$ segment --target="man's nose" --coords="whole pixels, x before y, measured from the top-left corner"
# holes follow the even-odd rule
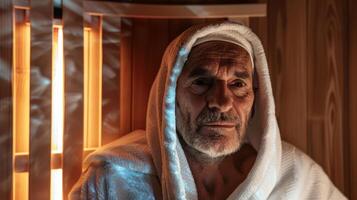
[[[210,91],[208,97],[207,95],[207,99],[208,107],[214,109],[214,108],[219,110],[221,112],[226,112],[230,110],[232,108],[233,104],[233,98],[227,85],[225,82],[226,81],[217,81],[213,86],[211,89],[213,91]]]

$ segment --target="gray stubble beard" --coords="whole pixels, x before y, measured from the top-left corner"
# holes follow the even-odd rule
[[[197,152],[195,156],[206,157],[202,159],[215,159],[226,156],[235,152],[238,151],[242,144],[246,129],[247,124],[242,124],[240,119],[236,115],[234,119],[239,121],[236,127],[236,133],[237,133],[231,141],[217,141],[219,142],[223,142],[223,144],[219,144],[218,148],[215,147],[214,143],[213,139],[206,136],[203,136],[198,133],[199,129],[201,128],[200,125],[195,125],[206,122],[210,120],[218,120],[217,116],[203,116],[208,113],[201,112],[196,123],[191,121],[191,116],[189,112],[186,118],[183,114],[182,108],[177,104],[176,109],[176,122],[177,132],[182,138],[185,146],[189,146],[190,149],[194,149]],[[227,120],[233,120],[233,118],[225,116]],[[223,140],[228,140],[228,138],[223,138]],[[223,120],[224,116],[220,116]],[[223,135],[222,137],[227,137]],[[217,133],[218,135],[221,133]]]

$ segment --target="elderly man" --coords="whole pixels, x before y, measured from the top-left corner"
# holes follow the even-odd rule
[[[195,26],[184,32],[169,45],[165,52],[160,69],[151,90],[147,114],[146,131],[136,131],[102,148],[87,158],[82,176],[70,194],[70,199],[280,199],[346,199],[343,195],[336,189],[320,167],[304,154],[291,145],[281,141],[275,114],[273,97],[266,59],[260,41],[250,29],[238,24],[225,22],[216,24]]]

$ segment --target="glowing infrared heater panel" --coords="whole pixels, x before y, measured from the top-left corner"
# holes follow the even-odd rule
[[[18,9],[14,9],[15,16],[14,24],[13,57],[13,71],[14,71],[12,79],[13,85],[13,125],[13,151],[15,157],[25,155],[28,160],[29,146],[29,129],[30,121],[29,123],[30,109],[30,36],[30,24],[28,20],[28,10]],[[29,172],[17,172],[13,171],[13,199],[20,200],[28,199],[28,190]]]
[[[22,16],[29,11],[19,10],[14,11],[22,19],[17,19],[14,26],[14,61],[13,90],[14,112],[13,117],[14,145],[14,159],[15,167],[13,179],[13,200],[24,200],[28,199],[29,185],[28,161],[29,157],[29,122],[30,110],[29,106],[30,98],[30,33],[31,24]],[[53,29],[53,46],[52,53],[53,59],[52,74],[52,89],[53,93],[52,98],[52,129],[51,131],[52,137],[51,145],[52,163],[60,163],[61,155],[63,151],[63,135],[64,81],[63,54],[63,32],[61,26],[55,25]],[[51,200],[59,200],[63,199],[62,188],[62,172],[61,165],[55,164],[51,172]]]
[[[63,152],[63,143],[64,109],[64,68],[63,59],[64,61],[63,52],[63,30],[61,25],[55,25],[53,31],[53,44],[52,55],[53,59],[52,72],[52,114],[51,118],[52,122],[52,126],[51,135],[52,133],[51,142],[51,154]],[[51,200],[63,200],[62,183],[62,168],[58,169],[51,169]]]
[[[95,22],[93,26],[84,28],[83,40],[84,42],[84,150],[92,150],[101,146],[102,116],[101,110],[102,106],[102,54],[101,25],[101,21],[100,17],[92,17]]]

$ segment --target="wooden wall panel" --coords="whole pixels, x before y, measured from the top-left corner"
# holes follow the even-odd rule
[[[349,37],[348,43],[349,47],[349,59],[348,76],[346,77],[349,80],[347,89],[348,88],[349,104],[348,113],[347,117],[349,118],[349,128],[348,141],[344,145],[349,147],[350,152],[349,155],[349,159],[350,163],[348,172],[350,179],[349,185],[350,193],[350,199],[357,199],[357,189],[356,191],[357,183],[357,144],[356,146],[357,138],[357,94],[356,90],[357,84],[357,11],[357,0],[349,0],[349,17],[348,21]]]
[[[102,47],[103,51],[102,70],[102,145],[114,140],[120,136],[120,124],[119,120],[120,118],[119,111],[120,87],[117,86],[120,82],[120,73],[119,69],[120,65],[120,25],[121,21],[119,17],[111,16],[103,16],[102,21]]]
[[[0,197],[6,200],[10,200],[12,196],[12,180],[13,176],[12,172],[13,164],[13,152],[12,113],[13,112],[12,105],[12,79],[13,67],[13,62],[12,58],[13,54],[12,48],[13,34],[13,25],[12,0],[2,0],[0,3],[0,63],[0,158],[1,162],[0,167]]]
[[[346,46],[345,44],[346,30],[344,25],[345,19],[346,8],[344,4],[347,1],[329,0],[319,0],[315,1],[309,1],[308,8],[308,33],[307,48],[308,62],[307,66],[308,74],[307,88],[308,96],[308,128],[309,142],[308,140],[309,153],[315,161],[321,165],[337,187],[343,192],[345,191],[345,180],[344,171],[345,167],[343,138],[345,129],[344,124],[344,96],[346,91],[344,86],[346,59]]]
[[[53,0],[44,0],[42,1],[31,1],[31,10],[30,14],[31,28],[31,54],[30,69],[31,73],[30,78],[30,136],[29,189],[29,199],[33,200],[50,199],[51,145],[51,91],[52,69],[52,29],[53,7]]]
[[[83,139],[83,92],[84,88],[83,75],[83,15],[83,2],[80,0],[73,0],[71,1],[63,1],[63,11],[62,15],[63,27],[64,57],[64,78],[65,86],[64,90],[65,95],[64,118],[63,149],[63,158],[62,162],[63,174],[63,198],[67,200],[67,196],[72,187],[79,177],[81,173],[82,167]]]
[[[147,102],[150,89],[161,62],[161,57],[168,42],[167,29],[167,20],[153,19],[132,19],[133,24],[132,53],[132,75],[133,73],[132,82],[133,87],[132,106],[132,129],[145,129],[146,114]]]
[[[132,115],[131,111],[132,103],[132,48],[132,40],[133,42],[132,35],[133,27],[131,19],[122,18],[121,22],[120,43],[120,73],[119,80],[120,78],[119,84],[120,100],[119,104],[120,128],[120,135],[124,135],[132,130],[131,127],[131,123]]]
[[[293,144],[307,153],[307,94],[306,47],[307,36],[306,33],[306,0],[269,0],[268,5],[268,57],[271,73],[271,77],[275,100],[277,117],[282,138],[287,141]]]

